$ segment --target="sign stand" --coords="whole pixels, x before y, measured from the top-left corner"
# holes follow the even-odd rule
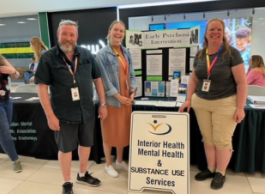
[[[132,113],[131,128],[129,170],[128,177],[129,175],[128,187],[129,191],[142,191],[146,189],[172,192],[174,194],[190,194],[190,180],[189,141],[189,114],[185,113],[171,112],[150,112],[136,111]]]

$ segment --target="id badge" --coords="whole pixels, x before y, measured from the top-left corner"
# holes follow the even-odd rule
[[[80,100],[79,91],[77,87],[73,88],[71,88],[72,99],[73,101],[77,101]]]
[[[209,92],[210,88],[211,80],[205,80],[207,79],[203,80],[203,82],[202,91]]]
[[[127,80],[124,82],[126,82],[126,86],[127,90],[129,90],[129,86]]]

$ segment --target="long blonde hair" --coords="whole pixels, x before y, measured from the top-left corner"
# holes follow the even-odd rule
[[[251,69],[257,69],[257,70],[262,72],[265,79],[265,67],[263,59],[260,55],[252,55],[252,62]]]
[[[201,61],[203,56],[206,52],[206,50],[208,46],[208,41],[206,37],[206,32],[207,34],[208,27],[210,23],[216,21],[221,23],[223,27],[223,42],[225,50],[225,51],[224,55],[228,53],[231,57],[231,51],[230,46],[226,38],[225,33],[225,24],[223,20],[216,18],[209,20],[207,25],[205,34],[204,35],[203,49],[201,51],[199,55],[199,59],[200,57]]]
[[[5,66],[5,60],[4,56],[0,53],[0,66]]]
[[[33,45],[34,49],[34,54],[36,61],[39,61],[41,54],[42,50],[48,50],[48,48],[47,47],[39,37],[33,37],[30,39],[30,43]]]

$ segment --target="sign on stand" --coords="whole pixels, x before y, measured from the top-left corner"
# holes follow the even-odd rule
[[[128,187],[130,191],[142,191],[146,189],[164,191],[168,191],[177,194],[189,194],[190,190],[189,179],[190,181],[189,158],[189,116],[187,113],[169,112],[146,112],[136,111],[132,113],[130,145],[129,175]]]

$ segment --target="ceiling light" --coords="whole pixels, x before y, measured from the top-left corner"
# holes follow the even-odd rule
[[[211,1],[217,1],[215,0],[179,0],[177,1],[170,1],[164,2],[148,3],[139,4],[123,5],[117,7],[120,9],[130,8],[143,7],[154,6],[169,5],[176,4],[197,3]]]
[[[5,26],[7,24],[0,24],[0,26]]]
[[[21,24],[25,24],[27,22],[21,21],[17,22],[17,23]]]
[[[27,18],[27,20],[32,20],[30,21],[37,20],[36,18],[35,18]]]

